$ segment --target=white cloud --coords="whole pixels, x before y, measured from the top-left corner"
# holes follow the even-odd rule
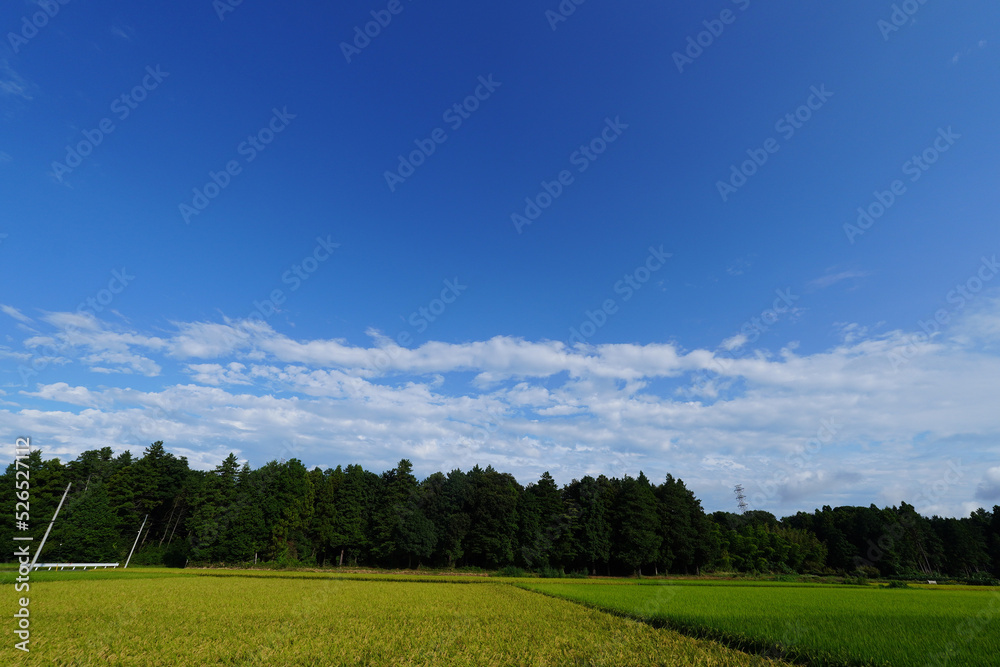
[[[36,334],[23,341],[25,346],[35,352],[50,355],[55,350],[60,358],[75,357],[96,372],[109,373],[141,374],[147,376],[157,376],[161,370],[161,366],[146,355],[150,352],[162,351],[168,346],[164,340],[127,331],[115,330],[92,314],[84,312],[65,313],[46,313],[42,320],[56,330],[48,335]]]
[[[242,327],[233,326],[228,319],[225,324],[207,323],[172,323],[179,328],[179,333],[172,338],[171,345],[171,353],[180,358],[211,358],[231,354],[247,346],[251,335],[246,326]]]
[[[112,402],[82,386],[70,387],[65,381],[53,384],[40,386],[37,392],[23,392],[29,396],[33,396],[47,400],[61,402],[73,405],[96,407],[100,405],[110,406]]]
[[[952,64],[957,64],[961,59],[970,55],[977,49],[985,49],[988,44],[987,40],[983,39],[978,41],[974,47],[967,48],[964,52],[962,51],[956,52],[951,59]]]
[[[47,314],[42,322],[54,331],[34,333],[24,345],[42,350],[49,344],[95,371],[156,375],[160,389],[142,391],[123,386],[71,386],[65,382],[42,385],[23,397],[49,402],[44,409],[17,403],[0,412],[0,422],[68,455],[105,444],[139,450],[159,439],[208,467],[233,450],[258,465],[270,459],[298,457],[313,466],[357,462],[380,471],[407,455],[420,472],[491,464],[529,482],[548,469],[562,482],[590,473],[635,474],[641,469],[656,480],[669,472],[684,479],[711,508],[732,505],[732,484],[744,483],[766,510],[778,513],[826,505],[905,498],[934,482],[944,460],[959,450],[968,461],[994,459],[1000,424],[996,419],[995,382],[1000,373],[1000,360],[988,343],[998,338],[991,319],[1000,313],[1000,302],[984,300],[953,328],[956,335],[914,345],[910,334],[896,331],[874,335],[862,327],[845,325],[842,343],[825,351],[800,355],[792,344],[775,354],[757,349],[735,360],[708,350],[685,351],[672,344],[576,346],[504,337],[455,344],[432,341],[412,350],[396,346],[374,331],[370,347],[354,346],[342,340],[297,340],[257,322],[177,323],[173,331],[155,337],[76,314]],[[935,511],[957,513],[991,487],[966,478],[941,497],[922,501]],[[816,441],[825,422],[837,425],[832,436]],[[891,358],[905,350],[908,362],[894,368]],[[58,402],[84,410],[60,411]],[[898,487],[901,470],[911,482]]]
[[[728,470],[748,470],[747,467],[729,458],[710,455],[703,458],[700,462],[707,468],[718,468]]]
[[[721,347],[727,351],[731,351],[743,347],[748,341],[748,337],[743,334],[737,334],[725,340],[721,343]]]
[[[135,29],[130,26],[121,24],[115,24],[110,27],[110,32],[114,35],[126,41],[131,42],[134,40],[135,34]]]
[[[1000,341],[1000,298],[984,298],[969,305],[968,310],[948,332],[951,339],[955,342],[967,347],[976,347],[982,349],[995,349]]]
[[[214,385],[229,384],[252,384],[251,379],[244,373],[246,366],[237,362],[233,362],[224,367],[218,364],[192,364],[187,366],[187,370],[195,381],[204,384]]]
[[[982,480],[977,487],[975,496],[977,500],[985,501],[989,503],[993,503],[1000,504],[1000,466],[995,466],[988,469],[984,474]]]
[[[19,311],[19,310],[11,306],[3,304],[0,304],[0,311],[17,320],[23,323],[30,324],[34,321],[33,320]]]
[[[0,92],[3,96],[16,97],[28,101],[32,100],[34,95],[34,86],[26,81],[15,71],[10,66],[6,59],[0,59]]]
[[[825,289],[835,284],[846,280],[863,278],[872,275],[873,272],[857,270],[845,270],[837,272],[827,272],[827,274],[813,280],[808,283],[809,289]]]
[[[750,256],[738,258],[726,267],[726,271],[729,275],[734,277],[742,275],[752,266],[750,259],[756,255],[748,255]]]

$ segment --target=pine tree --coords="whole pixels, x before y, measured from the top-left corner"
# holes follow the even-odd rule
[[[100,481],[92,481],[85,492],[78,496],[64,508],[46,546],[46,559],[56,559],[69,562],[111,562],[124,557],[123,541],[116,527],[116,517],[112,509],[104,483]]]
[[[602,475],[596,480],[588,475],[578,482],[574,480],[568,487],[568,493],[579,508],[579,516],[575,531],[579,557],[588,568],[591,573],[596,574],[599,567],[606,567],[609,562],[611,553],[612,529],[610,518],[610,482]]]
[[[620,484],[620,492],[616,509],[617,538],[616,543],[618,559],[632,571],[641,576],[642,565],[653,563],[656,559],[662,540],[655,530],[659,520],[656,499],[648,479],[640,472],[639,477],[634,479],[626,475]]]

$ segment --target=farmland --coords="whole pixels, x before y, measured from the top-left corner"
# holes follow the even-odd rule
[[[159,665],[292,664],[310,665],[371,664],[430,665],[571,664],[612,665],[772,665],[780,663],[738,652],[709,641],[699,640],[482,577],[439,579],[367,576],[363,579],[306,573],[221,572],[153,570],[97,572],[41,572],[31,576],[32,643],[30,655],[4,646],[5,664],[85,664]],[[12,596],[4,596],[4,616],[11,618]]]
[[[927,587],[895,590],[875,587],[740,580],[551,579],[329,572],[140,568],[131,570],[38,572],[31,575],[31,654],[3,647],[17,664],[122,664],[129,665],[258,664],[551,665],[839,665],[994,665],[1000,650],[1000,590],[982,587]],[[5,596],[3,613],[9,618],[14,606],[13,596]],[[2,582],[10,586],[13,574],[4,572]]]
[[[648,584],[592,582],[554,583],[535,581],[522,586],[676,629],[690,634],[718,639],[728,644],[754,650],[776,647],[786,657],[819,665],[996,665],[1000,649],[1000,593],[997,589],[965,587],[937,590],[933,587],[894,590],[867,586],[771,584],[748,582],[680,582]]]

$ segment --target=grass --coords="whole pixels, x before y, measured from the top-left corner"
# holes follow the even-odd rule
[[[780,663],[606,613],[481,577],[463,578],[474,585],[457,585],[450,580],[360,575],[370,580],[305,572],[240,572],[149,570],[35,573],[31,585],[31,654],[14,650],[12,633],[0,653],[0,664],[107,665],[358,665],[705,665],[760,666]],[[12,619],[15,595],[3,596],[2,616]],[[8,572],[1,577],[8,586],[13,574]]]
[[[889,589],[838,585],[804,585],[758,582],[644,582],[586,582],[521,582],[523,587],[680,630],[691,635],[721,640],[727,644],[753,651],[765,651],[815,665],[916,665],[983,666],[1000,664],[1000,591],[973,586],[962,590]]]

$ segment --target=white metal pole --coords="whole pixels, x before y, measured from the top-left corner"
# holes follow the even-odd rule
[[[143,528],[148,518],[148,514],[147,514],[141,526],[129,555],[123,569],[127,569],[129,562],[137,544]]]
[[[43,539],[32,560],[30,570],[34,571],[34,567],[48,537],[53,525],[71,486],[70,482],[66,488],[58,506],[43,537]]]

